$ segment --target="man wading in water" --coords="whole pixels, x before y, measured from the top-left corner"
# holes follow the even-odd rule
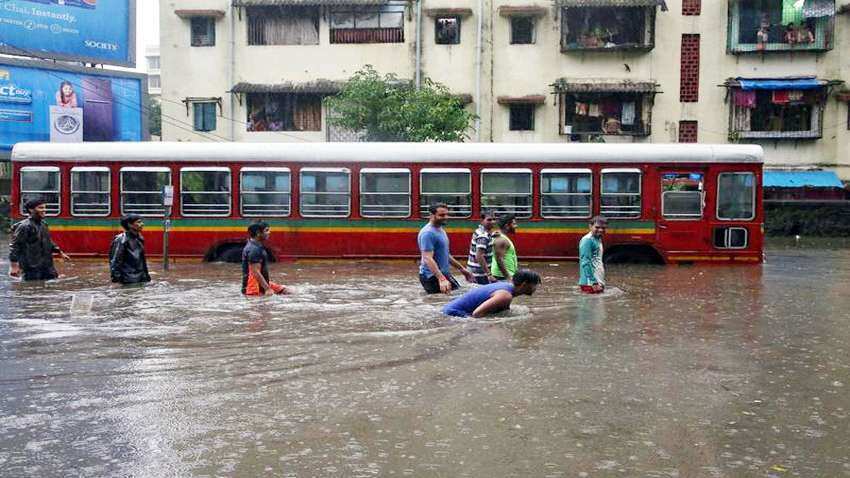
[[[492,275],[499,281],[510,281],[513,275],[518,270],[518,260],[514,244],[508,236],[508,234],[514,234],[518,226],[514,214],[507,214],[499,217],[499,222],[500,234],[494,236],[494,255],[490,267]]]
[[[512,299],[519,295],[532,295],[541,281],[540,275],[530,270],[520,269],[513,274],[511,282],[498,282],[475,288],[449,303],[443,309],[443,314],[460,317],[466,317],[471,316],[477,318],[509,309]]]
[[[144,247],[144,240],[141,234],[144,224],[141,216],[134,214],[129,214],[121,219],[121,225],[125,232],[117,235],[113,240],[110,250],[110,268],[111,278],[113,282],[124,284],[131,284],[149,282],[151,278],[148,271]]]
[[[480,285],[485,285],[496,281],[490,271],[490,265],[493,256],[494,238],[494,229],[497,223],[497,219],[494,212],[489,211],[483,214],[481,223],[476,230],[472,234],[467,264],[468,270],[473,274],[475,282]]]
[[[579,247],[579,262],[580,276],[579,285],[582,292],[590,294],[603,293],[605,285],[605,275],[603,261],[603,248],[602,239],[607,227],[607,219],[602,216],[596,216],[590,220],[590,231],[580,240]]]
[[[417,241],[421,254],[421,261],[419,269],[419,280],[427,294],[440,293],[448,293],[452,290],[459,288],[459,283],[450,275],[450,264],[458,268],[469,282],[475,281],[473,275],[458,261],[451,256],[449,239],[443,227],[447,223],[449,211],[447,204],[434,204],[429,207],[430,216],[429,223],[422,227],[418,235]]]
[[[52,242],[47,224],[43,220],[46,214],[45,201],[38,199],[25,202],[25,208],[30,217],[13,226],[9,255],[10,265],[9,276],[18,277],[22,275],[22,279],[26,281],[37,280],[49,280],[57,278],[58,274],[54,266],[53,254],[58,252],[64,260],[71,260],[61,249]]]
[[[270,235],[270,226],[264,222],[257,222],[248,227],[249,239],[242,253],[242,270],[243,274],[242,287],[242,293],[249,296],[273,295],[286,293],[286,287],[270,281],[267,265],[268,259],[268,254],[264,245]]]

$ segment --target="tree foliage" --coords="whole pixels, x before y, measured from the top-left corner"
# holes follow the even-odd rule
[[[411,81],[401,80],[394,74],[380,75],[370,64],[355,73],[342,88],[339,94],[325,99],[325,104],[332,113],[328,119],[330,124],[361,132],[367,141],[406,141],[413,142],[436,141],[462,141],[467,138],[471,120],[476,117],[464,109],[462,102],[443,85],[425,78],[418,90]]]
[[[153,136],[162,136],[161,125],[161,105],[159,101],[153,98],[149,98],[148,110],[149,116],[149,133]]]

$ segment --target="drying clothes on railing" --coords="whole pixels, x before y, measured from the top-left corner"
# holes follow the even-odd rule
[[[746,91],[740,90],[736,90],[734,94],[734,103],[736,107],[740,107],[747,108],[751,109],[756,107],[756,93],[754,90]]]
[[[803,100],[804,96],[804,92],[801,90],[792,90],[788,92],[788,102],[791,103],[801,103]]]
[[[789,103],[789,90],[776,90],[772,92],[772,102],[775,104],[785,104]]]
[[[636,106],[635,102],[626,102],[622,104],[621,124],[627,126],[634,125],[636,116]]]
[[[733,127],[734,131],[743,132],[747,132],[751,131],[751,109],[744,107],[736,107],[735,110]]]

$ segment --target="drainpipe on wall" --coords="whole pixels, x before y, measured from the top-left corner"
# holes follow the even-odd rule
[[[421,88],[421,77],[422,39],[422,0],[417,0],[416,11],[416,40],[415,63],[415,85],[417,90]]]
[[[476,138],[476,142],[481,142],[481,105],[482,93],[481,89],[482,73],[483,28],[484,0],[478,0],[477,30],[476,63],[476,93],[475,102],[476,106],[475,110],[476,117],[475,122]]]
[[[231,89],[235,84],[235,28],[236,24],[235,15],[235,8],[231,1],[230,6],[230,55],[229,76],[228,80]],[[230,93],[230,115],[231,119],[230,124],[230,141],[232,142],[236,141],[235,137],[236,129],[236,115],[235,111],[236,107],[236,101],[234,93]]]

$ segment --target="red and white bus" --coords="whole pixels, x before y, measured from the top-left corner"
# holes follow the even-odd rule
[[[309,144],[207,143],[88,143],[72,144],[20,143],[13,149],[13,217],[23,218],[22,203],[36,196],[47,200],[53,239],[68,253],[80,256],[105,256],[121,215],[134,212],[146,217],[146,247],[150,256],[162,254],[162,230],[167,208],[162,206],[161,190],[170,184],[175,190],[171,219],[170,255],[223,261],[237,259],[250,223],[261,218],[272,226],[271,250],[277,258],[417,258],[416,233],[427,219],[429,202],[446,202],[453,217],[448,227],[454,255],[465,256],[469,239],[484,210],[515,213],[521,225],[514,242],[522,258],[546,260],[576,258],[579,238],[586,233],[589,218],[598,214],[609,218],[605,257],[612,261],[634,260],[672,263],[704,261],[758,263],[762,261],[763,232],[762,180],[763,152],[760,146],[742,145],[387,143],[313,143]]]

